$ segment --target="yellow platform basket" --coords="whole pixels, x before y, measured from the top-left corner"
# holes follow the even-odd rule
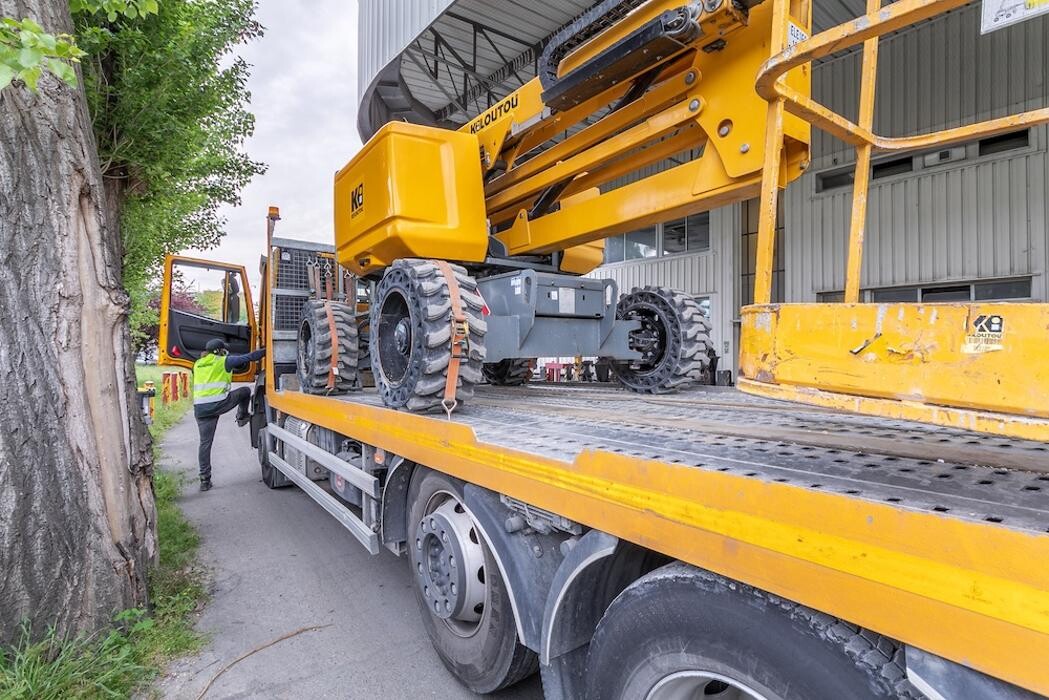
[[[470,134],[405,123],[394,122],[383,126],[335,177],[335,238],[338,262],[360,276],[390,266],[394,260],[407,257],[438,258],[467,262],[482,262],[487,252],[488,241],[483,184],[476,137]]]

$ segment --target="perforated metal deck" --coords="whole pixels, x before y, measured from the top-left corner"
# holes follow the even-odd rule
[[[455,413],[452,419],[473,428],[479,441],[570,463],[585,450],[616,452],[625,455],[834,492],[914,509],[1041,533],[1049,531],[1049,445],[906,422],[874,418],[756,397],[731,389],[706,387],[671,396],[642,396],[614,388],[593,388],[588,385],[536,385],[513,388],[479,386],[474,399]],[[343,400],[382,406],[374,390],[366,390]]]

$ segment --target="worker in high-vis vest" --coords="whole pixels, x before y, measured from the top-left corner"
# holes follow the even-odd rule
[[[238,409],[236,419],[238,426],[244,426],[250,419],[251,390],[248,386],[230,390],[234,371],[241,371],[250,363],[262,359],[266,353],[264,348],[248,354],[230,355],[225,342],[219,338],[207,341],[205,353],[195,362],[193,369],[193,390],[194,412],[200,437],[198,456],[199,466],[200,490],[205,491],[212,489],[211,474],[211,451],[219,417],[236,407]]]

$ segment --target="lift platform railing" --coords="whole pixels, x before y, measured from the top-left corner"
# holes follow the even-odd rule
[[[807,0],[774,0],[772,54],[757,76],[756,90],[768,103],[765,157],[761,188],[754,305],[743,308],[740,387],[747,392],[894,418],[916,420],[998,434],[1049,441],[1049,361],[1045,360],[1049,331],[1049,304],[1003,303],[860,304],[861,273],[872,153],[929,150],[1049,122],[1049,109],[1039,109],[930,133],[887,138],[873,132],[879,38],[967,4],[965,0],[900,0],[882,8],[880,0],[867,0],[867,14],[807,38],[791,18],[809,15]],[[844,297],[844,303],[771,303],[777,204],[781,180],[784,115],[795,116],[855,147],[856,156]],[[858,118],[852,121],[789,86],[783,77],[794,68],[862,44]]]

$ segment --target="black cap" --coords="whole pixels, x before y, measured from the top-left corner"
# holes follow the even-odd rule
[[[224,350],[228,349],[226,344],[223,340],[215,338],[208,341],[205,348],[207,352],[215,352]]]

